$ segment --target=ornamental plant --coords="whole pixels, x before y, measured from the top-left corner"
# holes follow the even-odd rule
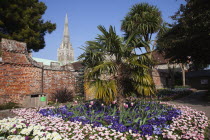
[[[63,88],[63,89],[58,90],[57,89],[55,93],[53,93],[51,98],[54,102],[65,103],[73,100],[73,94],[74,94],[72,90],[68,90],[67,88]]]

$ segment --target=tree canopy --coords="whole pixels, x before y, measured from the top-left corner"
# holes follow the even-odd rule
[[[131,35],[132,33],[136,33],[136,37],[138,38],[142,38],[143,41],[150,44],[152,42],[150,42],[152,35],[160,30],[163,20],[162,21],[161,13],[158,8],[152,5],[150,5],[147,3],[141,3],[133,5],[128,13],[122,21],[121,29],[125,32],[127,36]],[[148,53],[149,52],[151,51],[149,44],[148,46],[146,46],[144,45],[146,44],[141,44],[141,46],[137,46],[137,48],[144,47]]]
[[[209,0],[186,0],[186,4],[180,6],[180,8],[178,12],[171,18],[175,20],[175,23],[171,25],[171,28],[165,32],[165,33],[160,36],[157,42],[158,44],[158,49],[165,52],[166,56],[166,58],[180,62],[192,62],[194,66],[198,66],[194,69],[199,68],[201,68],[206,65],[210,63],[210,19],[210,4]]]
[[[45,42],[44,37],[46,33],[50,33],[55,30],[56,26],[57,25],[53,24],[49,21],[45,21],[41,18],[47,8],[45,4],[43,2],[39,2],[39,0],[1,0],[0,3],[0,38],[5,38],[17,40],[19,41],[26,42],[28,51],[31,50],[38,51],[43,48],[45,47]]]

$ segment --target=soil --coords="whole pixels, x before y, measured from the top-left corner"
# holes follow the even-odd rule
[[[17,115],[10,111],[10,109],[6,110],[0,110],[0,120],[8,117],[12,118],[16,116],[17,116]]]

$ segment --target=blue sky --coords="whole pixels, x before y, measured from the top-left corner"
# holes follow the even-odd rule
[[[33,57],[43,58],[46,59],[57,60],[57,50],[59,47],[62,40],[63,35],[64,21],[66,12],[68,14],[69,24],[70,40],[74,49],[75,55],[75,61],[79,55],[83,52],[80,48],[85,45],[85,41],[93,40],[100,33],[97,28],[98,25],[104,25],[107,29],[110,25],[115,26],[116,31],[119,35],[123,35],[120,29],[121,21],[129,11],[133,4],[144,2],[157,6],[162,13],[162,18],[163,16],[164,21],[171,23],[173,21],[169,18],[179,9],[180,4],[184,2],[184,0],[40,0],[45,3],[48,8],[43,16],[44,21],[50,20],[52,23],[56,23],[56,30],[50,34],[47,34],[45,37],[46,47],[38,52],[33,52]]]

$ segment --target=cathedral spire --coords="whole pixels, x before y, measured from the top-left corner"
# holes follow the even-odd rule
[[[58,47],[58,61],[63,65],[65,65],[70,63],[74,61],[74,51],[70,42],[70,38],[68,26],[68,17],[66,13],[64,28],[62,43],[61,44],[59,49]]]

